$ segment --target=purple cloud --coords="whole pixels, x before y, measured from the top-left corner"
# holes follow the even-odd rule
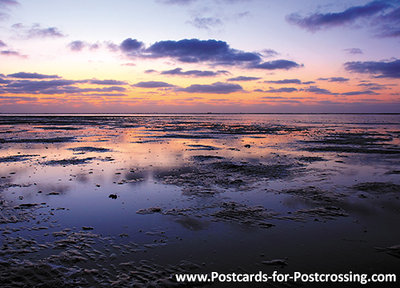
[[[304,91],[317,94],[330,95],[337,95],[337,93],[334,93],[326,89],[320,88],[316,86],[310,86],[309,88],[305,88]]]
[[[102,80],[93,79],[86,81],[91,84],[102,85],[124,85],[128,84],[128,83],[124,81],[112,80],[113,79],[106,80]]]
[[[281,80],[269,81],[264,81],[265,83],[280,84],[302,84],[301,80],[297,79],[285,79]]]
[[[303,66],[293,61],[280,59],[281,60],[277,60],[266,62],[253,65],[252,68],[263,69],[270,70],[283,69],[288,70],[294,68],[300,67]]]
[[[7,46],[4,42],[0,40],[0,47],[6,47]]]
[[[298,89],[291,87],[283,87],[281,88],[276,89],[272,88],[270,88],[269,90],[265,90],[262,92],[273,93],[290,93],[298,91]]]
[[[6,76],[14,78],[27,79],[50,79],[61,78],[60,76],[56,75],[48,75],[36,73],[18,72],[20,73],[17,73],[9,74]]]
[[[131,86],[134,86],[132,87],[149,88],[165,88],[176,87],[173,85],[165,82],[157,81],[148,81],[146,82],[142,81],[144,82],[139,82]]]
[[[340,77],[331,77],[329,78],[319,78],[318,80],[333,82],[346,82],[350,80],[348,78]]]
[[[343,50],[350,54],[356,55],[357,54],[363,54],[363,51],[359,48],[348,48]]]
[[[289,23],[297,25],[310,31],[316,31],[320,29],[343,25],[354,22],[357,19],[375,15],[381,12],[390,7],[390,4],[385,1],[373,1],[363,6],[354,6],[347,9],[341,12],[331,13],[316,13],[309,15],[311,16],[303,17],[297,14],[289,14],[286,18]]]
[[[221,20],[219,18],[211,17],[196,17],[191,21],[188,23],[192,24],[196,28],[208,30],[216,26],[219,26],[223,24]]]
[[[22,37],[30,39],[31,38],[57,38],[64,37],[67,36],[63,34],[58,28],[54,27],[42,28],[40,24],[34,24],[30,27],[27,27],[20,23],[18,23],[11,26],[15,29],[21,34]]]
[[[227,74],[230,72],[223,70],[219,70],[215,72],[214,71],[202,70],[194,70],[182,71],[182,68],[175,68],[175,69],[164,71],[163,71],[159,74],[166,75],[177,75],[184,76],[203,77],[208,77],[217,76],[223,74]]]
[[[342,93],[341,94],[341,95],[348,96],[366,95],[379,95],[379,93],[377,93],[371,90],[365,90],[363,91],[353,91]]]
[[[394,60],[392,61],[373,61],[359,62],[361,61],[353,62],[347,62],[344,64],[347,71],[359,73],[372,74],[377,78],[400,78],[400,60]]]
[[[237,77],[226,79],[229,81],[252,81],[262,79],[258,77],[239,76]]]
[[[189,86],[185,88],[181,88],[177,89],[177,91],[181,91],[189,93],[198,93],[219,94],[228,94],[236,92],[243,91],[243,89],[240,85],[234,84],[225,83],[219,82],[215,82],[217,83],[201,85],[202,84],[194,84]]]
[[[27,56],[25,55],[20,54],[18,51],[10,50],[2,50],[4,51],[0,51],[0,55],[9,56],[14,56],[23,58],[27,58]]]
[[[120,45],[120,49],[124,52],[128,54],[130,54],[139,51],[144,45],[143,43],[135,39],[130,38],[126,38]]]
[[[152,58],[157,58],[170,57],[176,59],[181,62],[190,63],[207,62],[211,62],[215,64],[228,65],[234,65],[250,63],[257,63],[261,62],[261,56],[257,53],[246,52],[230,48],[228,44],[224,41],[191,39],[184,39],[179,41],[169,40],[156,42],[144,51],[144,56]]]
[[[73,51],[80,51],[85,47],[85,43],[83,41],[77,40],[75,41],[74,41],[68,44],[68,47]]]

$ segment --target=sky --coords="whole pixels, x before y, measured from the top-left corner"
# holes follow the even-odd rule
[[[206,112],[223,113],[400,113],[400,0],[363,1],[359,0],[128,0],[0,0],[0,113],[202,113]]]

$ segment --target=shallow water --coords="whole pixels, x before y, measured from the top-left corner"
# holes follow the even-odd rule
[[[362,115],[226,114],[196,115],[9,115],[0,117],[0,195],[1,205],[0,231],[3,245],[0,249],[0,274],[12,288],[55,279],[64,285],[108,287],[113,284],[124,286],[137,284],[163,286],[164,280],[177,271],[220,272],[296,271],[307,272],[326,272],[399,273],[399,258],[385,248],[400,244],[400,232],[397,228],[400,214],[400,115]],[[266,266],[263,261],[285,259],[287,266]],[[48,264],[45,277],[34,269]],[[141,277],[131,276],[134,270]]]

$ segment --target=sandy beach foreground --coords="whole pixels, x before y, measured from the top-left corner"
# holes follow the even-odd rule
[[[87,115],[0,116],[0,276],[3,287],[154,287],[187,286],[218,287],[223,284],[175,283],[175,273],[251,273],[280,271],[287,274],[296,271],[304,273],[395,273],[400,276],[400,115],[284,115],[209,114],[203,115]],[[264,283],[262,287],[312,287],[299,283]]]

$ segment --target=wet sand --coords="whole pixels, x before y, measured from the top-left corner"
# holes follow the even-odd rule
[[[0,275],[3,287],[163,287],[177,286],[172,277],[175,273],[245,272],[250,273],[279,271],[286,273],[297,271],[305,273],[400,273],[400,253],[400,115],[136,115],[48,116],[0,116]],[[306,287],[295,283],[275,284],[262,287]],[[215,284],[201,287],[219,287]]]

